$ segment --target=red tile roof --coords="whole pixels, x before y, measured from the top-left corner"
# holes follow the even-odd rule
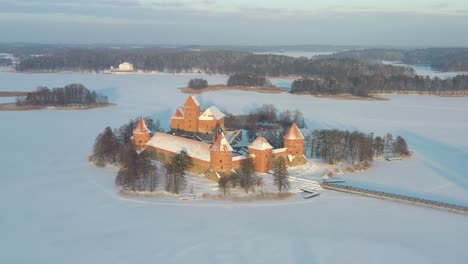
[[[140,134],[151,133],[142,117],[138,122],[134,130],[133,131],[134,134]]]
[[[291,140],[298,139],[304,139],[303,135],[302,134],[296,124],[297,123],[293,123],[289,130],[288,131],[285,135],[284,138],[287,139],[293,139]]]

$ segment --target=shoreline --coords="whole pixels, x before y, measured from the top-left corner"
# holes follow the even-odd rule
[[[16,103],[0,103],[0,111],[25,111],[46,110],[88,110],[100,108],[116,106],[116,104],[111,104],[113,103],[95,105],[81,106],[73,106],[69,107],[57,106],[36,106],[32,105],[24,106],[17,106]]]
[[[96,72],[94,71],[79,71],[69,70],[71,71],[63,70],[41,70],[19,71],[14,70],[16,69],[12,69],[4,72],[23,74],[91,74],[126,75],[150,75],[175,76],[198,76],[202,75],[207,76],[214,76],[229,77],[229,74],[214,73],[196,72],[183,72],[179,73],[173,72],[148,71],[119,72],[101,71]],[[268,79],[286,79],[291,80],[300,79],[302,76],[290,75],[285,76],[269,76]]]
[[[28,92],[14,92],[4,91],[0,91],[0,97],[14,97],[23,96],[27,96]]]

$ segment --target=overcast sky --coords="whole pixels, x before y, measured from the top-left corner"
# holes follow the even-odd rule
[[[431,0],[391,0],[387,1],[377,0],[194,0],[85,0],[69,1],[47,0],[0,0],[0,42],[85,43],[196,44],[244,44],[265,45],[300,44],[368,45],[431,46],[468,46],[468,0],[435,1]]]

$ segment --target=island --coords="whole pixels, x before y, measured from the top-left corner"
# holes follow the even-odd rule
[[[0,96],[5,97],[16,97],[16,103],[4,103],[0,104],[0,111],[23,111],[47,109],[64,110],[85,110],[103,107],[113,106],[115,104],[109,103],[107,96],[88,90],[83,84],[70,84],[63,87],[59,87],[50,89],[47,87],[41,86],[32,92],[1,92]]]
[[[184,105],[176,109],[170,120],[170,131],[164,132],[158,119],[146,118],[137,118],[119,128],[114,129],[107,127],[97,136],[89,161],[100,167],[111,165],[119,168],[114,181],[124,195],[135,194],[178,195],[186,188],[187,172],[196,177],[208,179],[206,183],[199,186],[197,191],[191,191],[192,198],[201,197],[208,199],[246,199],[257,200],[290,198],[301,186],[290,182],[291,178],[289,170],[304,166],[309,168],[318,164],[327,169],[323,176],[330,179],[338,173],[348,173],[370,169],[374,159],[398,160],[412,156],[405,140],[400,135],[395,138],[390,134],[381,137],[357,131],[323,130],[307,130],[302,112],[297,110],[278,112],[273,105],[265,105],[253,110],[247,115],[232,115],[226,114],[214,105],[204,108],[194,95],[188,97]],[[213,182],[218,185],[220,195],[204,193],[204,189],[211,188]],[[306,197],[310,198],[317,194],[313,191]],[[294,187],[293,193],[288,191]],[[308,186],[314,183],[308,182]]]

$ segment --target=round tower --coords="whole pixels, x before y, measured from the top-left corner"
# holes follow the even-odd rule
[[[143,118],[141,118],[138,122],[134,130],[133,131],[133,142],[135,145],[137,150],[143,150],[146,148],[146,144],[147,144],[151,137],[151,131],[148,129],[146,124]]]
[[[304,155],[304,138],[302,134],[296,124],[297,123],[293,123],[287,133],[285,134],[284,139],[284,147],[288,149],[287,150],[288,155],[294,155],[292,156],[300,155]]]
[[[249,153],[254,154],[255,156],[255,170],[258,172],[265,173],[272,169],[272,162],[273,156],[272,152],[273,148],[268,142],[265,138],[258,136],[248,147]]]
[[[210,150],[210,167],[213,171],[220,172],[230,172],[232,169],[232,152],[233,150],[229,143],[222,132],[218,136],[218,137],[213,144]]]

